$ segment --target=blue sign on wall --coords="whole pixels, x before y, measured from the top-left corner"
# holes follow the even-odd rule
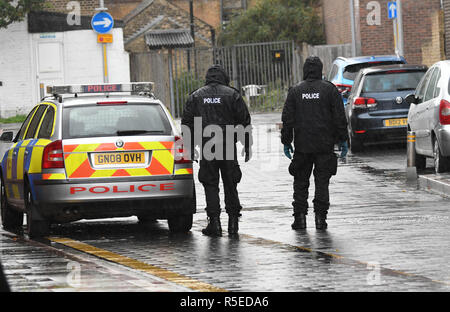
[[[112,16],[108,13],[106,12],[99,12],[93,16],[91,21],[91,25],[94,31],[100,34],[103,34],[108,32],[112,29],[114,25],[114,21]]]
[[[395,2],[388,2],[388,17],[389,19],[393,19],[397,18],[397,3]]]

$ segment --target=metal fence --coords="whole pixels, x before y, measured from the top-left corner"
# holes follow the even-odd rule
[[[251,111],[263,112],[280,110],[284,103],[288,89],[298,78],[294,44],[291,40],[282,42],[276,42],[234,45],[230,47],[222,47],[178,49],[169,52],[169,66],[172,70],[171,77],[172,83],[170,87],[171,101],[170,106],[173,116],[181,116],[184,104],[189,94],[196,89],[204,85],[204,79],[207,69],[214,64],[221,64],[230,76],[232,86],[238,90],[244,98]]]
[[[326,75],[334,59],[339,56],[351,56],[351,45],[336,45],[310,46],[306,44],[296,47],[292,41],[285,41],[281,42],[273,42],[235,45],[230,47],[201,47],[186,49],[163,50],[141,53],[130,53],[131,81],[155,81],[155,95],[163,101],[170,109],[174,117],[180,117],[183,111],[183,107],[190,93],[200,87],[204,85],[206,71],[212,65],[217,63],[222,65],[229,74],[232,86],[238,89],[252,112],[280,111],[286,98],[288,88],[301,80],[303,63],[307,56],[314,54],[319,56],[324,64],[324,74]]]

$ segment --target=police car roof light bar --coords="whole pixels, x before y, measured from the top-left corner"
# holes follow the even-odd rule
[[[136,83],[98,84],[72,85],[47,86],[47,93],[55,95],[62,94],[104,93],[119,92],[151,92],[153,88],[154,82],[138,82]]]

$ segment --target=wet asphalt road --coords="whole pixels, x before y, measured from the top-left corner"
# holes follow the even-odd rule
[[[310,211],[307,217],[308,229],[294,232],[290,227],[292,220],[292,177],[287,173],[288,159],[283,156],[275,123],[279,121],[279,114],[253,115],[256,128],[254,158],[248,163],[241,162],[243,177],[239,189],[243,209],[238,237],[227,236],[227,215],[222,213],[223,238],[209,238],[200,233],[206,222],[204,192],[196,177],[197,191],[197,210],[192,231],[184,235],[169,235],[166,221],[140,225],[134,217],[129,218],[82,221],[53,227],[49,238],[38,242],[29,240],[22,233],[11,233],[0,230],[0,257],[12,289],[16,291],[255,291],[450,291],[450,253],[448,249],[448,235],[450,228],[450,205],[447,197],[422,191],[405,182],[406,151],[403,145],[374,146],[357,155],[349,155],[346,162],[340,162],[337,176],[333,177],[330,184],[331,204],[327,231],[317,231],[314,227],[314,214],[312,210],[313,182],[310,188]]]

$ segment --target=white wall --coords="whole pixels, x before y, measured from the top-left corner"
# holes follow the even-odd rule
[[[31,37],[28,33],[27,28],[27,21],[11,24],[7,29],[0,29],[0,80],[3,84],[0,87],[0,117],[9,117],[18,114],[27,114],[29,110],[33,105],[34,88],[33,82],[34,78],[32,74],[33,61],[31,43]]]
[[[0,30],[0,80],[3,84],[0,88],[0,117],[9,117],[18,114],[27,114],[32,107],[39,101],[39,82],[45,82],[45,84],[62,84],[103,83],[103,57],[101,44],[97,43],[97,34],[91,30],[80,30],[55,33],[35,34],[29,34],[27,30],[27,21],[11,24],[7,29]],[[121,28],[114,28],[112,32],[114,40],[112,44],[107,44],[108,72],[109,82],[130,82],[129,57],[123,46],[123,34]],[[39,72],[44,66],[38,62],[44,63],[52,60],[53,56],[39,56],[38,48],[46,43],[59,43],[61,64],[55,71]]]
[[[76,31],[64,32],[64,79],[66,84],[99,83],[103,83],[103,54],[101,44],[97,43],[97,34],[91,30],[80,30]],[[107,45],[108,72],[109,82],[130,82],[129,58],[128,54],[124,49],[122,28],[114,28],[112,33],[113,35],[113,43]]]

